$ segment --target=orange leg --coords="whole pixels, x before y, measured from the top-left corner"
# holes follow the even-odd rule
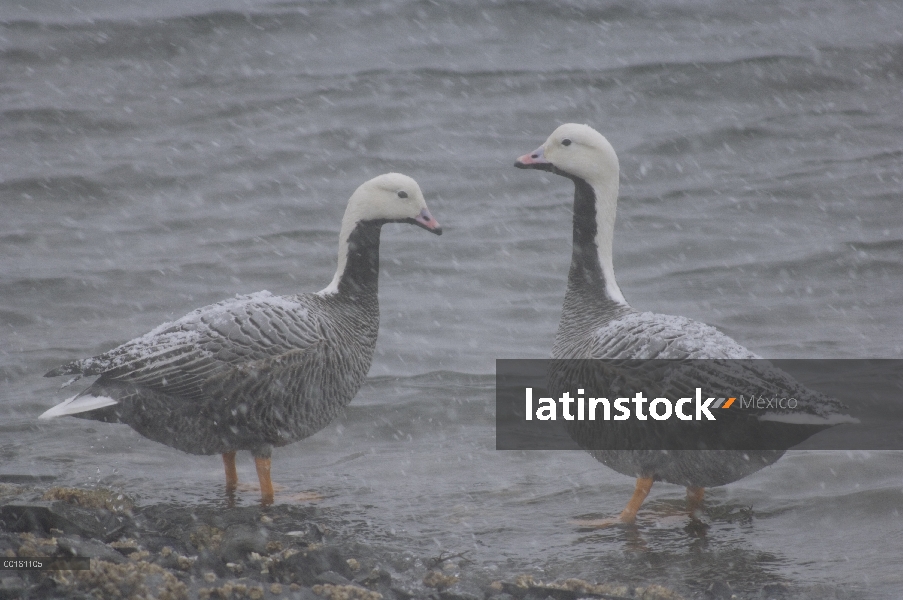
[[[261,497],[261,503],[265,505],[269,505],[273,503],[274,499],[274,491],[270,475],[271,467],[271,459],[255,457],[255,464],[260,485]]]
[[[649,493],[654,480],[650,477],[641,477],[637,479],[635,490],[625,509],[622,511],[617,519],[587,520],[580,520],[575,522],[578,526],[586,528],[603,528],[621,524],[634,524],[638,510]]]
[[[705,492],[705,488],[701,487],[687,487],[687,500],[690,517],[695,518],[697,512],[701,510]]]
[[[653,480],[651,477],[641,477],[637,479],[634,493],[619,517],[620,520],[625,523],[634,523],[636,518],[637,513],[640,507],[652,488]]]
[[[222,453],[222,456],[225,470],[226,482],[226,487],[227,491],[234,491],[238,483],[238,479],[235,462],[236,452]]]

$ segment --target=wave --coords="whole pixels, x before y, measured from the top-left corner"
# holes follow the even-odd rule
[[[14,127],[17,138],[22,142],[22,135],[32,140],[36,135],[42,139],[58,139],[60,132],[81,136],[87,133],[103,133],[118,134],[135,129],[135,124],[128,122],[109,118],[98,111],[69,109],[41,106],[37,107],[7,109],[0,112],[0,128]],[[53,135],[40,135],[49,126],[57,126],[63,129],[53,129]]]
[[[70,200],[74,199],[100,201],[105,201],[109,199],[109,190],[96,180],[80,175],[57,175],[55,176],[29,177],[4,180],[0,182],[0,194],[4,194],[10,199],[31,201],[37,199],[57,200],[64,199]]]

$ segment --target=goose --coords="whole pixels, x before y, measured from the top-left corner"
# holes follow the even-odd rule
[[[627,302],[616,281],[612,261],[613,236],[619,187],[619,163],[616,153],[605,137],[587,125],[570,123],[559,126],[539,148],[516,159],[515,167],[548,171],[571,179],[575,187],[573,210],[573,249],[562,313],[551,353],[553,359],[650,359],[709,360],[716,373],[692,372],[699,381],[717,380],[720,368],[730,359],[743,359],[744,380],[757,385],[771,381],[777,389],[793,389],[800,402],[797,414],[770,414],[757,417],[761,420],[779,422],[793,430],[794,444],[820,430],[837,424],[856,421],[843,413],[844,404],[804,387],[787,375],[715,328],[684,317],[635,311]],[[633,522],[655,480],[686,486],[691,517],[701,507],[705,487],[719,486],[741,479],[777,461],[784,454],[784,449],[747,451],[726,450],[602,450],[588,448],[595,459],[618,472],[636,478],[635,492],[618,518],[579,522],[589,528]]]
[[[107,422],[126,423],[144,437],[188,453],[202,455],[222,454],[227,488],[230,495],[239,484],[235,464],[236,451],[247,450],[254,456],[263,505],[272,504],[274,495],[270,473],[272,449],[306,438],[328,425],[357,393],[371,365],[379,326],[378,284],[380,235],[383,224],[395,222],[414,224],[440,236],[443,230],[429,211],[417,181],[403,174],[388,173],[366,181],[351,195],[341,223],[337,269],[330,285],[316,293],[279,296],[266,291],[238,296],[193,311],[102,354],[64,364],[44,376],[98,376],[91,386],[42,414],[41,419],[70,415]]]

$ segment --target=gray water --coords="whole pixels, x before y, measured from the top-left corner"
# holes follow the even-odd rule
[[[634,307],[709,322],[762,356],[777,358],[900,358],[903,257],[903,6],[898,2],[441,2],[167,2],[48,0],[0,4],[0,479],[38,477],[55,485],[113,486],[144,502],[220,502],[224,475],[218,458],[188,456],[141,438],[127,427],[67,419],[38,423],[36,415],[73,392],[41,374],[63,362],[103,351],[191,310],[239,293],[316,291],[328,285],[335,267],[338,225],[348,196],[365,179],[392,170],[414,176],[446,233],[440,239],[401,224],[383,228],[380,333],[371,379],[340,420],[310,439],[275,451],[273,473],[286,492],[319,491],[324,509],[346,515],[362,539],[408,546],[421,555],[463,551],[490,575],[518,573],[609,581],[656,581],[696,593],[715,577],[745,591],[774,580],[840,597],[903,597],[903,456],[899,453],[793,452],[764,472],[708,493],[705,539],[687,533],[681,487],[656,484],[634,530],[578,531],[571,519],[615,515],[634,485],[581,453],[494,451],[493,391],[495,358],[547,358],[559,316],[570,252],[570,183],[554,175],[514,170],[514,158],[537,147],[560,122],[587,122],[605,134],[620,154],[622,174],[614,260],[620,288]],[[240,478],[254,480],[250,459],[242,456]]]

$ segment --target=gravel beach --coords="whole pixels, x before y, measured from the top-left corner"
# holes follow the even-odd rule
[[[90,571],[1,571],[0,599],[158,598],[166,600],[189,598],[253,599],[290,598],[309,600],[483,600],[574,600],[582,598],[657,600],[744,598],[855,598],[833,588],[794,588],[780,581],[760,582],[755,590],[737,590],[715,576],[679,590],[662,582],[622,582],[614,572],[596,583],[568,577],[566,573],[507,573],[472,562],[466,552],[441,551],[432,556],[418,555],[405,549],[403,543],[375,541],[364,523],[311,505],[231,506],[227,499],[221,504],[196,506],[169,504],[139,506],[123,495],[106,489],[46,488],[0,483],[0,557],[91,557]],[[704,527],[696,534],[704,537]]]

